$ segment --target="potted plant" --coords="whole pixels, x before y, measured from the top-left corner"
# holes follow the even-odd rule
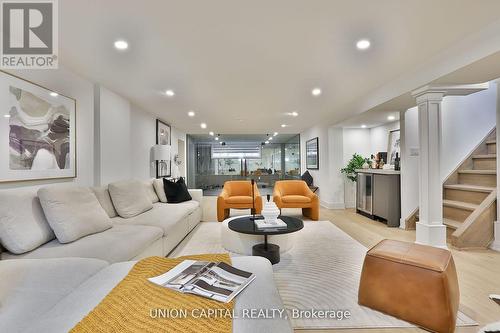
[[[362,156],[356,153],[355,153],[351,159],[348,163],[346,167],[341,169],[341,173],[344,173],[348,179],[354,182],[358,181],[357,180],[357,174],[355,170],[358,169],[362,169],[364,164],[369,162],[369,159]]]

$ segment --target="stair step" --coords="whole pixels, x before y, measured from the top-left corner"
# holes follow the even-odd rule
[[[458,173],[461,174],[477,174],[492,175],[496,175],[496,170],[459,170]]]
[[[444,218],[443,219],[443,224],[450,228],[455,230],[459,228],[462,224],[461,222],[455,220]]]
[[[464,202],[451,200],[443,200],[443,205],[449,207],[466,210],[470,211],[474,211],[478,206],[479,205]]]
[[[473,155],[472,158],[475,159],[496,159],[497,155],[495,154],[485,154],[483,155]]]
[[[496,144],[496,140],[489,140],[485,142],[487,145],[492,144]]]
[[[494,187],[482,186],[466,184],[450,184],[448,185],[444,185],[444,188],[449,189],[461,190],[466,191],[483,192],[488,193],[494,191],[495,189]]]

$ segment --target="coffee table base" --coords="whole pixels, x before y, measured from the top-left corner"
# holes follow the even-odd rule
[[[278,245],[267,243],[261,243],[263,244],[258,244],[253,246],[252,251],[252,255],[255,256],[259,256],[267,258],[273,265],[276,264],[280,262],[280,248]]]

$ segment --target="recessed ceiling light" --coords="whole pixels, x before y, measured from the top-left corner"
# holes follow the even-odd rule
[[[366,128],[367,127],[364,123],[363,125],[362,123],[361,128]]]
[[[287,127],[287,125],[285,124],[281,124],[282,129],[283,128]]]
[[[388,116],[387,120],[388,119],[390,121],[395,120],[395,116]]]
[[[274,132],[273,136],[277,136],[278,134],[278,132]]]
[[[321,95],[322,92],[320,88],[313,88],[311,92],[313,96],[317,96]]]
[[[188,114],[189,117],[194,117],[195,116],[195,112],[193,111],[189,111]]]
[[[369,48],[371,44],[369,40],[365,39],[360,39],[362,40],[357,41],[356,46],[359,50],[365,50]]]
[[[210,131],[209,134],[210,136],[214,136],[214,132],[212,131]]]
[[[269,144],[269,141],[265,141],[265,144]]]
[[[173,90],[168,89],[168,90],[165,91],[165,95],[169,97],[173,97],[175,94]]]
[[[273,139],[273,137],[271,135],[268,139],[268,141],[274,140]]]
[[[58,95],[58,93],[54,92],[50,92],[50,96],[55,97],[59,96]]]
[[[294,111],[292,112],[285,113],[287,114],[285,115],[296,117],[299,115],[298,112]]]
[[[201,123],[200,126],[202,129],[206,129],[207,128],[207,124],[205,123]]]
[[[6,118],[10,118],[11,117],[10,114],[5,114],[4,117]]]
[[[128,45],[129,46],[127,41],[120,39],[121,40],[117,40],[114,42],[114,46],[117,50],[121,50],[122,51],[128,49]]]
[[[215,137],[215,140],[218,141],[219,139],[219,137]]]

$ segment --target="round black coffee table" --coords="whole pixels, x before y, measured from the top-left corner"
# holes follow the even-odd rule
[[[253,220],[250,220],[251,216],[246,216],[244,217],[236,218],[228,222],[228,228],[234,231],[245,234],[260,235],[264,235],[264,243],[260,244],[254,245],[252,249],[252,254],[255,256],[261,256],[267,258],[273,264],[280,262],[280,250],[278,245],[268,243],[267,235],[277,235],[291,233],[301,230],[303,227],[303,221],[297,218],[285,216],[278,217],[287,224],[287,228],[279,228],[267,230],[258,229]]]

